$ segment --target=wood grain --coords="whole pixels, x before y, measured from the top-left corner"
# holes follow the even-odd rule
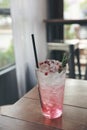
[[[47,119],[42,115],[40,105],[39,100],[34,100],[26,98],[22,98],[21,100],[14,105],[13,109],[10,109],[6,111],[3,111],[3,114],[11,117],[19,119],[25,121],[32,122],[40,124],[42,124],[50,126],[57,128],[71,130],[71,128],[74,128],[78,126],[79,129],[79,125],[85,126],[86,128],[87,122],[87,109],[77,108],[79,107],[74,107],[66,105],[64,105],[63,116],[61,118],[52,120]]]
[[[38,91],[37,87],[35,87],[22,98],[11,107],[6,109],[2,109],[0,114],[4,116],[0,116],[0,124],[1,128],[0,130],[5,130],[6,128],[6,127],[12,130],[18,129],[19,130],[35,130],[39,129],[46,130],[54,130],[58,129],[63,130],[87,130],[87,92],[87,81],[82,80],[68,79],[66,80],[65,91],[64,101],[63,110],[63,114],[60,118],[54,119],[53,120],[47,119],[42,115],[40,103],[39,98]],[[8,120],[7,118],[8,116]]]
[[[24,121],[12,118],[3,116],[0,116],[0,130],[59,130],[59,129],[47,126],[40,124],[39,125],[34,123]]]
[[[30,90],[27,94],[24,95],[25,98],[38,99],[39,99],[38,88],[38,86],[35,86],[34,88]]]
[[[70,79],[66,79],[65,87],[64,98],[64,104],[71,105],[84,108],[87,108],[87,101],[86,103],[87,99],[87,81],[83,80],[78,80]],[[30,92],[24,95],[25,98],[38,99],[39,99],[38,88],[36,87],[34,87]]]

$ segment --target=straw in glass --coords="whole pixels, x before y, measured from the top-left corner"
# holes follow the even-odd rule
[[[34,34],[31,35],[32,39],[32,40],[34,52],[36,64],[36,67],[39,68],[38,65],[38,61],[36,49],[35,42]]]

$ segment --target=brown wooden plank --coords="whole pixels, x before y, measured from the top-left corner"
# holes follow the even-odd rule
[[[86,80],[82,80],[68,79],[67,81],[66,79],[65,93],[64,100],[64,104],[72,105],[75,106],[87,108],[87,81]]]
[[[52,120],[46,119],[42,114],[40,109],[40,105],[39,100],[35,100],[26,98],[22,98],[21,100],[16,103],[12,109],[8,109],[7,111],[2,111],[2,114],[5,115],[9,116],[22,120],[36,123],[45,125],[53,127],[62,129],[67,130],[86,130],[87,126],[87,109],[83,109],[81,108],[75,107],[64,105],[64,107],[63,116],[61,118]]]
[[[8,121],[11,119],[5,120],[6,123],[3,124],[4,120],[0,120],[0,130],[5,130],[6,128],[5,126],[10,129],[11,127],[11,130],[15,128],[19,130],[24,130],[32,129],[30,130],[45,129],[50,129],[54,130],[57,128],[65,130],[87,130],[87,102],[86,104],[87,98],[87,93],[86,95],[87,89],[87,81],[81,80],[68,79],[66,80],[65,95],[64,99],[65,97],[64,103],[68,105],[64,105],[63,114],[63,115],[61,118],[52,120],[47,119],[42,115],[40,105],[38,93],[38,90],[36,86],[34,89],[33,89],[22,98],[16,103],[10,107],[5,108],[0,111],[3,116],[2,117],[6,118],[5,115],[11,117],[19,119],[14,121],[15,122],[20,122],[17,120],[23,120],[23,125],[22,127],[21,123],[12,125],[12,122],[12,121]],[[33,123],[35,123],[37,125],[36,127]],[[32,123],[31,125],[30,122],[32,122]],[[73,107],[76,106],[78,107]],[[81,108],[82,107],[84,108]],[[28,123],[30,124],[27,124]],[[50,127],[47,127],[48,126]]]
[[[35,87],[29,91],[29,92],[24,95],[25,98],[29,98],[37,100],[35,99],[39,99],[38,88],[38,86],[37,86]]]
[[[60,130],[56,128],[54,128],[40,124],[39,125],[34,123],[24,121],[15,119],[13,118],[2,116],[0,116],[0,130]]]
[[[6,110],[11,108],[13,105],[3,105],[5,106],[0,106],[0,116],[2,113],[2,111],[6,111]]]
[[[76,25],[76,23],[81,24],[87,24],[87,19],[44,19],[43,21],[46,23],[51,23],[49,24],[54,23],[58,23],[61,24],[59,23],[64,24],[71,24],[75,23]]]
[[[70,79],[66,79],[65,91],[64,94],[65,92],[64,100],[64,104],[66,104],[76,106],[87,108],[87,81],[83,80]],[[25,94],[25,96],[24,97],[33,99],[37,100],[35,99],[39,99],[39,96],[37,87],[36,87],[29,92],[30,93]]]

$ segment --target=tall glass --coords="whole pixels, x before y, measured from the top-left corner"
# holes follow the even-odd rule
[[[48,118],[51,119],[60,117],[62,115],[63,105],[64,92],[65,82],[65,74],[66,76],[65,72],[66,72],[65,68],[59,73],[58,71],[49,73],[45,73],[39,69],[36,70],[38,82],[38,87],[40,98],[41,106],[43,115]]]

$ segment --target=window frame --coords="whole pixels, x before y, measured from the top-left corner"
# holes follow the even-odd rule
[[[10,15],[10,8],[0,8],[0,15]]]
[[[2,7],[4,8],[0,7],[0,15],[9,16],[11,16],[10,8],[6,8]],[[8,64],[0,68],[0,73],[3,69],[4,70],[16,64],[15,63],[15,62],[11,64]]]
[[[65,19],[64,18],[64,0],[48,0],[48,19],[45,19],[44,22],[46,23],[47,33],[47,42],[57,42],[59,40],[63,40],[64,38],[64,25],[77,24],[75,23],[82,25],[87,25],[87,19],[67,19],[69,20]],[[56,2],[56,7],[55,5]]]

